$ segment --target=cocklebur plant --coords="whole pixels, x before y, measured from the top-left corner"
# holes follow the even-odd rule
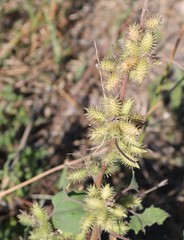
[[[108,184],[105,180],[117,171],[117,167],[121,164],[130,169],[140,168],[139,163],[139,159],[147,151],[141,139],[142,128],[146,120],[145,116],[140,113],[135,111],[135,101],[132,99],[125,99],[126,86],[129,80],[141,85],[148,77],[153,66],[158,63],[157,58],[154,53],[157,43],[157,37],[159,28],[162,24],[163,20],[161,16],[154,15],[152,16],[144,17],[144,21],[130,25],[127,31],[126,38],[119,54],[113,54],[98,62],[98,69],[103,77],[102,82],[103,96],[99,101],[99,106],[91,106],[86,110],[86,114],[90,122],[91,126],[89,133],[89,137],[96,147],[95,152],[106,146],[107,148],[106,153],[96,159],[91,155],[84,163],[75,168],[69,169],[68,174],[68,178],[70,184],[83,182],[90,177],[92,181],[85,191],[80,191],[71,193],[61,192],[55,195],[53,199],[54,211],[53,209],[52,220],[55,228],[60,230],[60,235],[55,236],[48,226],[44,227],[45,235],[53,237],[41,238],[36,239],[89,239],[94,240],[101,239],[101,235],[104,230],[111,236],[118,238],[125,239],[129,230],[133,230],[136,234],[147,226],[150,226],[155,223],[161,224],[169,215],[159,208],[150,207],[142,213],[136,213],[136,209],[141,209],[141,198],[135,194],[129,194],[128,190],[135,189],[138,191],[132,183],[133,178],[129,187],[120,192],[116,192],[116,188]],[[26,223],[25,214],[20,217],[22,223],[34,227],[29,239],[33,239],[38,230],[36,225],[30,223]],[[35,222],[36,215],[32,210],[32,218]]]
[[[134,111],[134,107],[135,103],[133,99],[124,99],[124,94],[121,96],[121,90],[125,88],[123,80],[127,78],[141,85],[150,72],[151,67],[157,63],[153,54],[153,51],[156,46],[157,33],[158,29],[162,22],[162,18],[159,16],[150,16],[145,21],[145,27],[143,28],[137,23],[129,26],[127,36],[124,47],[120,51],[119,57],[116,55],[108,57],[102,60],[98,66],[102,71],[105,79],[103,84],[105,89],[104,96],[100,100],[100,106],[90,107],[87,110],[87,116],[92,126],[89,135],[91,139],[95,144],[101,145],[109,144],[109,148],[107,154],[101,158],[101,161],[88,161],[88,167],[81,167],[70,172],[69,177],[70,180],[76,182],[83,180],[89,176],[95,176],[100,172],[102,163],[109,166],[115,165],[118,161],[130,168],[139,168],[138,159],[146,150],[140,141],[141,129],[146,120],[142,114]],[[107,166],[106,171],[110,171]]]

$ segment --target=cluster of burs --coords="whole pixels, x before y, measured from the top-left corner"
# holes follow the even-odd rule
[[[99,106],[92,106],[87,109],[87,113],[91,126],[89,136],[93,143],[96,145],[95,152],[105,146],[107,150],[106,153],[97,158],[94,158],[94,151],[91,155],[83,164],[68,171],[68,178],[71,183],[81,182],[90,177],[95,182],[87,187],[86,196],[83,203],[84,214],[81,221],[81,232],[75,235],[73,234],[55,231],[49,223],[49,219],[45,211],[35,203],[31,209],[31,214],[22,213],[19,217],[21,222],[25,225],[33,228],[29,237],[30,240],[40,239],[44,239],[59,240],[65,239],[76,240],[85,240],[88,233],[96,228],[99,231],[105,231],[116,237],[125,235],[129,230],[128,214],[130,210],[134,211],[141,203],[141,199],[135,195],[128,193],[118,196],[114,187],[104,183],[97,186],[95,179],[103,172],[102,177],[108,177],[117,172],[121,164],[130,168],[139,168],[138,160],[146,151],[141,139],[141,129],[145,122],[145,118],[140,112],[135,112],[134,107],[135,103],[133,99],[126,99],[124,95],[125,91],[125,81],[131,80],[139,84],[143,82],[149,74],[151,68],[156,62],[156,58],[153,53],[157,42],[158,29],[162,22],[161,16],[151,16],[144,20],[143,24],[136,24],[129,26],[124,43],[119,55],[114,54],[104,59],[99,63],[98,67],[103,77],[102,82],[103,96],[99,101]],[[121,93],[121,88],[124,92],[122,97]]]
[[[106,154],[97,159],[90,158],[81,166],[69,172],[69,180],[72,182],[78,182],[83,181],[88,177],[95,178],[102,170],[102,166],[105,166],[105,175],[109,176],[116,172],[120,162],[130,168],[139,168],[138,161],[141,155],[147,151],[142,144],[141,138],[141,128],[145,122],[145,117],[140,113],[134,111],[135,102],[131,99],[120,98],[119,92],[123,84],[124,79],[127,78],[139,84],[143,82],[149,74],[151,68],[156,62],[153,54],[157,43],[159,25],[163,22],[161,16],[152,16],[145,19],[143,26],[136,24],[129,26],[124,43],[119,55],[114,54],[102,60],[98,67],[102,73],[103,79],[104,95],[99,101],[99,106],[92,106],[87,109],[87,115],[91,123],[90,138],[94,144],[98,147],[108,146],[108,150]],[[140,199],[134,195],[125,196],[118,200],[118,204],[115,198],[115,190],[107,184],[100,187],[93,185],[88,187],[84,205],[85,215],[82,220],[81,229],[81,240],[92,227],[97,226],[102,230],[119,235],[123,235],[127,233],[128,229],[128,224],[126,221],[128,209],[136,208],[140,203]]]

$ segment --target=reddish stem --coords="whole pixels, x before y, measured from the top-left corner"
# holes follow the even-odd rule
[[[125,96],[126,88],[129,78],[129,76],[127,75],[125,75],[124,80],[121,87],[120,92],[120,100],[123,101]]]
[[[144,28],[144,24],[146,12],[148,11],[148,0],[144,0],[144,4],[142,10],[140,21],[140,25],[142,29]]]

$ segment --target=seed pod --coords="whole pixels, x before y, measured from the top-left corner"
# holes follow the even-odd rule
[[[87,193],[88,197],[93,198],[91,197],[96,197],[100,194],[99,189],[97,189],[95,185],[90,185],[87,189]]]
[[[114,195],[114,189],[111,187],[110,186],[108,183],[107,185],[103,186],[100,191],[101,193],[101,198],[106,201],[107,200],[113,197]]]
[[[120,81],[120,76],[116,73],[114,72],[112,73],[108,76],[106,81],[104,85],[106,90],[109,92],[111,92],[115,90],[118,86]]]
[[[122,55],[122,58],[131,57],[137,57],[139,53],[139,48],[137,43],[133,42],[130,40],[128,40],[125,45],[124,51]]]
[[[129,57],[127,58],[121,63],[120,68],[121,66],[120,71],[122,70],[122,72],[127,73],[135,67],[138,61],[137,57]]]
[[[88,196],[85,200],[87,207],[92,210],[101,209],[105,208],[104,207],[104,203],[101,199],[95,198],[88,198]]]
[[[102,98],[102,103],[104,111],[106,115],[106,116],[110,117],[114,117],[119,115],[120,113],[120,103],[116,97],[110,96],[105,96],[103,100]]]
[[[105,116],[103,112],[103,111],[100,110],[100,109],[93,107],[89,107],[87,110],[87,114],[86,114],[88,118],[92,120],[93,121],[94,121],[98,123],[103,123],[105,120]]]
[[[92,129],[89,135],[89,137],[92,138],[90,139],[94,141],[94,143],[100,143],[104,140],[106,139],[107,134],[107,130],[105,125],[101,126],[100,126],[93,128],[95,129]]]
[[[48,217],[46,213],[38,204],[39,203],[34,203],[31,209],[31,211],[32,215],[36,218],[36,221],[37,219],[40,223],[46,220],[47,218],[48,220]]]
[[[135,83],[141,84],[144,80],[147,77],[149,68],[149,64],[146,60],[142,59],[140,60],[139,61],[139,62],[137,66],[134,70],[130,72],[130,78],[131,80],[137,82]]]
[[[124,100],[123,105],[121,109],[121,113],[126,116],[127,115],[130,113],[132,109],[134,104],[134,100],[130,99],[129,99],[125,101]]]
[[[127,216],[127,210],[120,205],[116,205],[113,209],[112,207],[112,211],[113,215],[119,219],[121,219]]]
[[[87,168],[84,168],[80,167],[82,168],[78,168],[69,172],[68,174],[68,178],[71,182],[75,182],[74,183],[83,181],[87,178],[88,174],[87,170],[85,169]]]
[[[155,46],[156,40],[155,35],[153,33],[146,31],[148,32],[145,32],[141,40],[139,47],[139,51],[141,55],[146,55],[151,54],[151,53],[153,50]]]
[[[86,215],[85,216],[82,220],[81,230],[82,228],[82,230],[87,232],[95,223],[96,219],[94,214],[91,213],[90,215],[89,213]]]
[[[100,63],[100,68],[104,71],[110,72],[114,72],[116,67],[116,62],[114,60],[110,59],[103,59]]]
[[[141,30],[140,25],[136,24],[132,24],[134,25],[130,25],[128,31],[128,36],[130,39],[131,40],[136,43],[140,40],[141,34]]]
[[[152,16],[148,18],[145,20],[145,24],[144,25],[147,30],[153,32],[157,31],[159,27],[163,24],[164,20],[162,16],[158,15],[154,15],[156,16]]]

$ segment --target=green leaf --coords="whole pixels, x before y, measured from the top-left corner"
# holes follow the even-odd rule
[[[67,170],[68,169],[64,168],[61,173],[57,184],[57,187],[62,190],[63,189],[65,189],[69,182],[68,178],[67,177]]]
[[[139,187],[135,177],[135,173],[132,169],[132,178],[130,183],[128,187],[128,189],[133,190],[131,189],[138,191],[136,192],[140,192],[138,190]]]
[[[52,216],[52,220],[55,227],[61,230],[66,233],[79,234],[80,232],[80,221],[84,213],[83,210],[82,202],[85,196],[85,192],[72,192],[67,195],[67,193],[65,192],[59,192],[53,197],[52,202],[54,206],[54,208]]]
[[[153,206],[152,206],[148,208],[141,214],[139,214],[132,216],[129,224],[129,228],[135,232],[135,234],[139,234],[137,233],[142,230],[143,231],[146,226],[150,226],[156,223],[159,225],[162,225],[166,218],[170,215],[163,210],[159,208],[157,208]]]

